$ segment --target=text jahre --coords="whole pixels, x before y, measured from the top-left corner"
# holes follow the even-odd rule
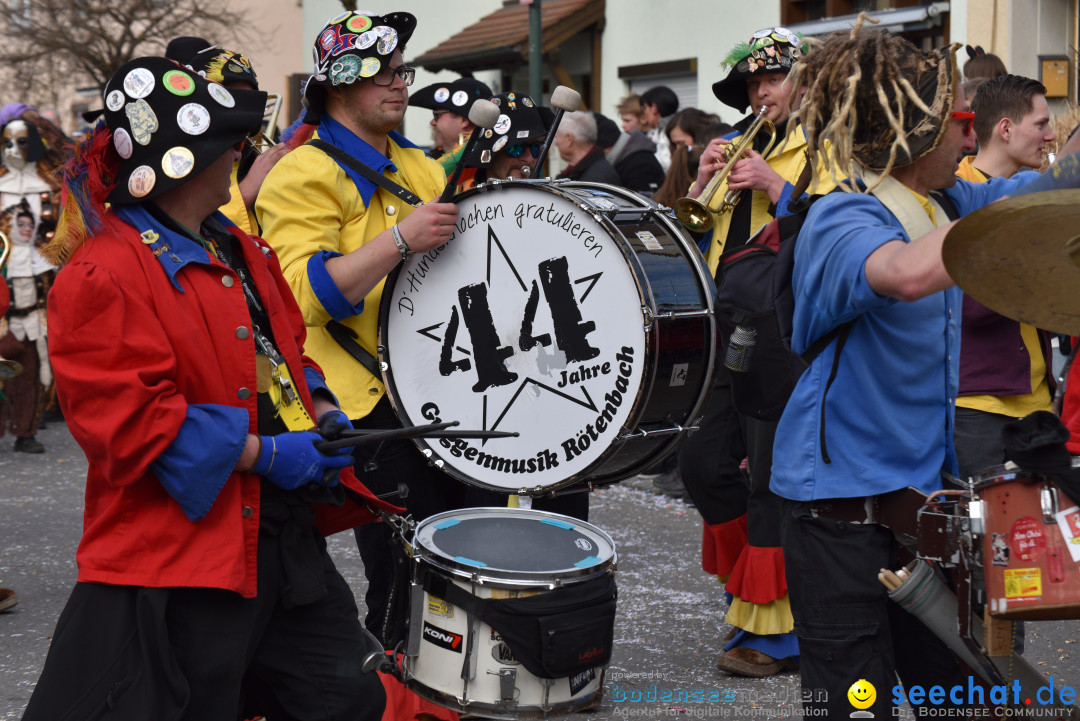
[[[565,387],[570,384],[575,384],[607,374],[611,373],[610,362],[605,362],[602,364],[597,364],[590,366],[582,366],[570,372],[564,369],[561,373],[561,377],[557,384],[561,388]]]

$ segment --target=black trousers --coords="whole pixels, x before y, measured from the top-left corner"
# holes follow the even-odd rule
[[[369,490],[396,505],[405,507],[416,521],[444,511],[468,507],[468,486],[432,465],[411,440],[399,440],[368,446],[357,446],[353,453],[356,476]],[[389,548],[396,540],[388,527],[382,523],[369,523],[354,530],[367,581],[365,627],[378,635],[394,579],[394,566]],[[402,426],[385,395],[369,415],[352,423],[359,429],[388,429]],[[396,495],[400,483],[407,487],[407,496]]]
[[[750,492],[748,477],[740,468],[741,461],[748,455],[745,425],[732,404],[730,381],[727,370],[720,366],[715,373],[713,391],[706,405],[700,429],[689,435],[683,442],[678,453],[680,475],[688,493],[706,524],[717,525],[731,521],[746,513]]]
[[[377,674],[361,672],[362,657],[371,649],[363,635],[353,594],[323,548],[322,560],[328,593],[313,603],[285,609],[279,598],[283,581],[278,540],[260,536],[258,559],[258,596],[250,599],[219,589],[153,589],[77,583],[59,620],[44,669],[24,716],[24,721],[77,721],[90,718],[115,721],[236,721],[243,706],[248,713],[273,714],[274,721],[379,721],[385,704],[385,694]]]
[[[811,516],[809,504],[785,501],[782,532],[789,594],[799,643],[804,708],[827,709],[828,719],[848,718],[854,709],[847,696],[848,689],[861,678],[870,682],[876,690],[876,700],[870,710],[878,720],[892,718],[892,689],[899,681],[905,685],[940,686],[966,685],[966,679],[947,647],[914,616],[889,599],[877,576],[881,568],[897,569],[898,544],[889,528],[875,524],[858,524]],[[934,709],[954,708],[949,701]]]

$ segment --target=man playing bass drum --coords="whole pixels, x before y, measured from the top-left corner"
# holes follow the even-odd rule
[[[705,571],[720,576],[733,599],[725,620],[734,627],[717,662],[718,668],[740,675],[766,677],[796,665],[798,650],[786,587],[783,555],[780,546],[780,500],[768,489],[775,424],[740,415],[733,406],[727,369],[718,366],[714,390],[704,415],[701,431],[689,436],[679,452],[680,472],[688,492],[705,521],[701,563]],[[687,195],[715,208],[729,189],[742,191],[733,209],[713,217],[716,224],[700,241],[711,273],[716,278],[722,255],[740,248],[756,231],[778,215],[786,214],[806,162],[806,140],[801,126],[788,123],[791,95],[802,92],[787,81],[789,72],[801,52],[802,40],[786,28],[769,28],[756,32],[747,44],[736,45],[728,57],[729,75],[711,86],[717,99],[743,112],[749,107],[751,114],[735,125],[736,133],[712,141],[701,155],[698,176]],[[775,128],[775,144],[765,125],[710,198],[699,197],[707,184],[726,164],[725,150],[740,140],[764,109],[764,116]],[[816,193],[828,192],[833,186],[829,173],[818,168]],[[749,484],[739,465],[748,456]]]

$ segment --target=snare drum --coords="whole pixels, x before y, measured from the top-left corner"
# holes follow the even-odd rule
[[[978,474],[975,485],[984,526],[983,553],[989,612],[995,616],[1010,620],[1080,619],[1080,510],[1046,478],[1003,467],[995,467]]]
[[[696,247],[678,224],[650,201],[613,185],[550,181],[493,181],[458,195],[457,231],[445,246],[411,257],[388,280],[382,297],[379,346],[389,398],[405,425],[457,420],[462,428],[518,432],[519,437],[478,440],[415,441],[433,462],[460,480],[495,491],[535,495],[583,480],[599,484],[621,480],[639,473],[671,452],[701,413],[710,385],[718,338],[713,317],[713,282]]]
[[[613,540],[599,528],[573,518],[545,512],[510,508],[475,508],[445,512],[425,519],[417,526],[412,544],[417,582],[415,589],[432,588],[424,579],[428,575],[482,600],[530,597],[556,588],[565,589],[610,577],[615,569],[616,556]],[[421,697],[443,706],[495,718],[546,717],[550,712],[570,713],[598,700],[602,692],[605,665],[586,668],[567,678],[544,679],[527,671],[501,636],[485,622],[426,590],[415,590],[404,667],[405,683]]]

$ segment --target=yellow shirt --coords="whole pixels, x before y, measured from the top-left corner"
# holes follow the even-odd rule
[[[230,201],[220,208],[221,212],[239,228],[249,235],[255,236],[259,234],[258,225],[254,214],[250,208],[246,206],[240,191],[237,179],[239,163],[234,163],[231,176],[230,191]]]
[[[324,327],[331,317],[313,291],[307,272],[309,258],[323,250],[347,255],[406,217],[413,209],[389,192],[378,187],[367,207],[352,180],[330,156],[315,147],[303,145],[285,155],[274,167],[263,184],[255,208],[265,238],[276,251],[284,274],[302,311],[308,330],[304,351],[322,367],[329,388],[337,395],[342,410],[353,420],[368,415],[385,392],[383,384],[333,340]],[[426,200],[436,197],[445,186],[446,176],[440,165],[417,149],[399,147],[391,138],[388,151],[398,171],[385,173],[386,177]],[[360,344],[377,357],[377,325],[384,280],[364,298],[363,312],[340,321],[357,333]],[[395,215],[387,215],[387,206],[396,208]]]
[[[766,159],[769,166],[788,183],[796,183],[807,161],[807,143],[801,127],[797,125],[788,134],[786,141],[778,141],[779,148],[774,148]],[[727,212],[717,217],[711,241],[705,256],[711,274],[715,275],[730,228],[733,213]],[[751,196],[751,235],[774,218],[768,213],[772,202],[766,192],[755,190]],[[836,187],[824,162],[827,153],[822,153],[817,172],[818,184],[814,192],[818,194],[828,193]],[[727,191],[726,182],[719,186],[710,205],[716,207]],[[739,202],[747,202],[745,197]],[[738,142],[737,137],[731,142]]]
[[[1030,385],[1032,392],[1028,394],[1007,396],[979,395],[959,396],[956,402],[957,407],[966,408],[1019,418],[1039,410],[1052,410],[1052,404],[1047,377],[1047,369],[1037,329],[1030,325],[1021,323],[1020,327],[1022,340],[1030,358]],[[960,179],[980,183],[987,181],[987,176],[973,166],[974,156],[967,156],[962,160],[956,174]]]

